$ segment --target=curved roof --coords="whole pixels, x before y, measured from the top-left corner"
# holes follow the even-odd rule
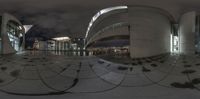
[[[129,13],[129,10],[129,9],[133,9],[137,11],[137,10],[140,11],[140,10],[149,11],[153,12],[158,13],[168,18],[170,22],[175,24],[176,22],[175,18],[167,11],[161,8],[148,6],[140,5],[131,5],[127,6],[118,6],[110,8],[107,9],[111,9],[114,8],[114,10],[110,10],[106,12],[108,13],[102,13],[101,15],[101,12],[102,10],[97,13],[92,19],[88,27],[88,28],[87,32],[86,30],[85,41],[86,39],[85,44],[89,43],[86,41],[90,40],[90,38],[99,33],[97,32],[99,31],[103,31],[100,29],[95,31],[92,31],[96,28],[94,27],[99,27],[99,25],[97,24],[95,24],[95,22],[102,21],[101,23],[102,23],[108,18],[109,23],[112,24],[114,23],[110,20],[113,20],[114,18],[109,19],[109,16],[117,16],[116,14],[122,14]],[[121,17],[120,17],[114,21],[114,22],[118,23],[120,22],[116,21],[117,20],[121,21],[120,20]],[[108,26],[102,25],[105,27],[101,28],[103,29]],[[123,11],[125,9],[128,11]],[[134,13],[135,12],[130,12],[130,13]],[[114,11],[115,14],[113,14]],[[129,21],[127,20],[126,20],[127,22]],[[104,8],[103,10],[105,10]],[[115,9],[116,8],[118,9]]]

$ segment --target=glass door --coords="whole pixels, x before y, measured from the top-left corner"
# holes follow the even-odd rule
[[[179,53],[180,51],[180,46],[179,48],[180,44],[179,46],[180,40],[177,28],[178,28],[178,25],[177,24],[173,24],[172,27],[170,38],[171,39],[170,43],[171,49],[171,53]]]

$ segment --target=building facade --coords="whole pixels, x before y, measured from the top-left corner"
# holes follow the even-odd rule
[[[163,9],[155,7],[147,6],[138,5],[134,6],[120,6],[107,8],[102,10],[97,13],[98,15],[94,16],[89,25],[88,30],[85,37],[85,47],[89,49],[91,48],[91,45],[98,47],[99,45],[103,45],[105,49],[109,46],[113,47],[114,43],[109,44],[109,42],[105,43],[105,38],[111,38],[110,40],[118,35],[118,45],[123,45],[127,47],[128,45],[129,53],[131,58],[148,57],[166,53],[171,53],[192,54],[199,53],[200,51],[199,43],[200,39],[199,33],[199,27],[200,21],[199,14],[195,11],[187,12],[181,15],[178,20],[173,17],[171,13]],[[126,39],[120,39],[126,35]],[[129,43],[124,44],[124,40]],[[117,42],[114,39],[113,42]],[[99,44],[103,42],[105,44]]]
[[[23,26],[19,20],[13,16],[9,14],[5,13],[3,14],[1,14],[0,19],[0,25],[1,23],[0,32],[1,30],[0,37],[0,54],[8,54],[15,53],[21,51],[25,50],[24,49],[25,43],[25,30]]]

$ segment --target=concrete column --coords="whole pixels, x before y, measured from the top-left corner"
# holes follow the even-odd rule
[[[65,48],[65,42],[63,40],[62,45],[62,49],[64,52]]]
[[[58,49],[60,52],[61,49],[60,44],[60,40],[58,43]]]
[[[60,42],[56,41],[56,51],[60,50],[59,49],[59,43]]]
[[[57,41],[55,41],[55,49],[57,52]]]
[[[62,52],[63,48],[63,42],[61,40],[60,45],[60,49]]]
[[[68,50],[67,47],[67,42],[64,43],[65,47],[65,51]]]

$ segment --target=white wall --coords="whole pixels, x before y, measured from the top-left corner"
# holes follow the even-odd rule
[[[196,12],[190,12],[186,13],[183,15],[182,16],[180,19],[179,23],[179,27],[180,43],[180,52],[184,54],[194,54],[195,52],[195,24]]]
[[[171,27],[169,19],[164,15],[162,15],[155,11],[151,9],[145,8],[137,8],[133,7],[132,9],[130,6],[129,10],[128,15],[129,13],[129,20],[131,28],[130,31],[130,55],[132,58],[139,57],[146,57],[160,54],[170,52],[170,39]]]

